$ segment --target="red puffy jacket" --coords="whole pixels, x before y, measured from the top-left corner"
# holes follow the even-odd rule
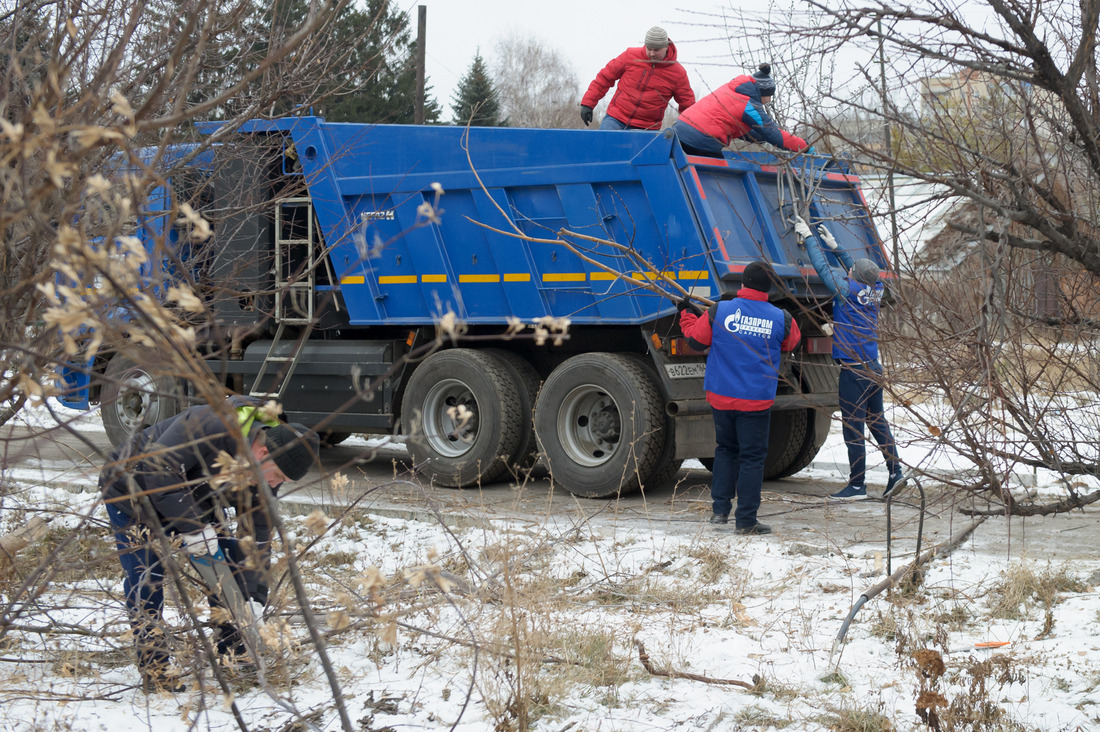
[[[677,53],[675,45],[670,41],[666,58],[660,61],[649,61],[645,47],[630,48],[607,64],[590,85],[581,102],[583,106],[594,108],[617,80],[617,87],[606,114],[633,128],[659,130],[669,101],[674,96],[681,112],[695,103],[695,97],[684,68],[676,61]]]
[[[780,129],[764,109],[760,95],[752,76],[745,75],[737,77],[703,98],[686,114],[682,114],[678,120],[718,140],[724,145],[728,145],[731,140],[743,138],[758,142],[767,142],[777,147],[795,152],[801,152],[810,147],[805,140]]]

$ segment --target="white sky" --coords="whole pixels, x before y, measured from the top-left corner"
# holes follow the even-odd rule
[[[508,0],[406,0],[414,37],[418,5],[427,6],[426,73],[435,99],[445,108],[444,119],[450,119],[450,97],[478,51],[490,64],[497,40],[508,37],[536,37],[572,64],[582,92],[606,63],[629,47],[642,45],[644,34],[653,24],[665,28],[674,43],[698,98],[740,74],[752,70],[761,58],[734,60],[727,40],[715,25],[722,22],[716,14],[730,15],[734,7],[760,8],[760,2],[702,0],[693,4],[690,12],[682,0],[551,0],[547,2]]]

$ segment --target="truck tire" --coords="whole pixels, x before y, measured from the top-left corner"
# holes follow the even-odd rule
[[[533,416],[541,381],[540,377],[533,365],[520,355],[501,349],[488,349],[482,352],[498,357],[511,369],[513,378],[519,397],[519,411],[521,418],[519,443],[514,456],[510,459],[510,464],[518,473],[526,475],[535,467],[539,454],[538,445],[535,437]]]
[[[100,396],[101,416],[107,436],[112,445],[116,447],[126,441],[134,434],[153,424],[178,414],[183,409],[183,391],[180,379],[172,375],[157,372],[156,368],[137,364],[131,358],[116,352],[106,367]],[[150,357],[148,363],[156,363],[156,358]]]
[[[813,409],[773,412],[769,434],[769,449],[764,476],[765,480],[776,480],[795,474],[809,465],[820,450],[828,436],[830,425],[830,414]],[[702,457],[698,459],[707,471],[713,471],[713,457]]]
[[[769,438],[769,459],[765,466],[765,479],[770,480],[780,479],[795,474],[809,465],[820,450],[828,435],[830,428],[830,413],[809,408],[807,409],[774,413],[771,431]],[[778,426],[775,418],[780,415],[787,415],[787,420],[780,420]],[[781,437],[780,430],[787,430],[786,438]],[[772,449],[775,445],[776,458],[772,460]]]
[[[666,414],[664,418],[663,435],[663,447],[655,468],[651,475],[643,477],[642,488],[656,488],[669,482],[678,472],[682,464],[682,459],[675,459],[675,430],[672,417]],[[634,354],[629,354],[632,358],[650,373],[654,383],[658,383],[658,377],[650,360],[646,357]]]
[[[629,494],[640,489],[646,476],[654,476],[665,444],[663,400],[660,391],[649,370],[630,357],[618,354],[592,353],[572,357],[556,368],[542,385],[535,408],[535,432],[553,481],[574,495],[592,498],[606,498]]]
[[[402,411],[411,426],[409,447],[415,466],[438,486],[457,487],[492,482],[504,475],[516,453],[522,432],[519,395],[509,365],[498,356],[470,349],[452,349],[433,354],[415,369],[409,379],[402,404]],[[471,413],[468,420],[455,419],[454,408],[464,406]]]

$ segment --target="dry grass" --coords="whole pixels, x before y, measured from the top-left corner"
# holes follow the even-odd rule
[[[1059,592],[1082,592],[1087,590],[1087,586],[1069,572],[1069,568],[1051,569],[1037,573],[1029,564],[1021,562],[1011,566],[1000,581],[991,588],[992,601],[989,613],[994,617],[1012,619],[1018,619],[1024,617],[1033,605],[1038,604],[1045,608],[1049,608],[1057,603]]]

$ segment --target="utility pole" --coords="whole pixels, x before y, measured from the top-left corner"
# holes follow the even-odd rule
[[[427,9],[425,5],[418,5],[418,14],[417,52],[416,65],[416,96],[414,114],[414,123],[420,125],[424,124],[425,106],[425,71],[426,45],[426,17]]]
[[[894,157],[891,126],[888,115],[888,102],[884,50],[884,41],[882,33],[882,22],[880,17],[878,21],[878,50],[880,70],[881,98],[885,152],[889,156],[890,166],[887,175],[887,187],[889,199],[892,245],[892,264],[896,274],[900,275],[898,269],[900,265],[899,252],[897,215],[894,182],[894,172],[896,161]]]

